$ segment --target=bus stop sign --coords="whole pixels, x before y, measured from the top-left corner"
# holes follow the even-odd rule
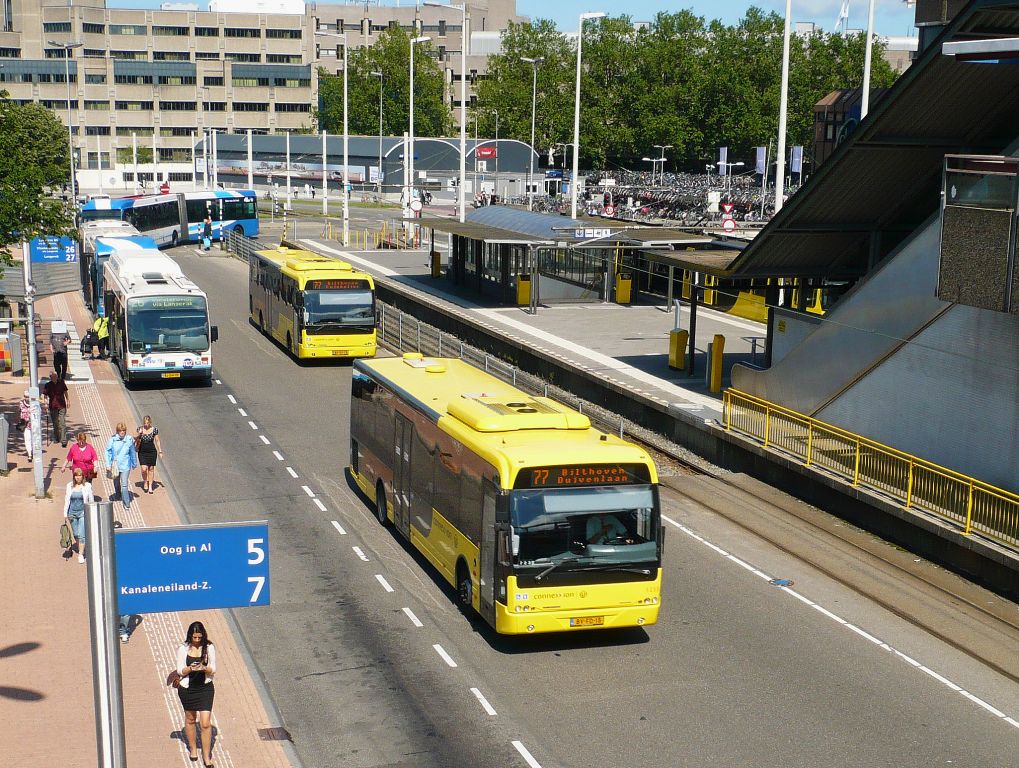
[[[236,607],[266,606],[270,601],[268,525],[263,521],[192,526],[177,526],[157,528],[117,529],[114,537],[116,565],[118,610],[120,614],[150,613]]]

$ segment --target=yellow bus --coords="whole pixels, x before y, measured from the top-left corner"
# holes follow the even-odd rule
[[[249,258],[249,308],[251,321],[266,334],[282,345],[297,358],[354,358],[375,356],[377,345],[374,281],[369,274],[355,271],[349,263],[326,257],[307,251],[282,247],[256,252]]]
[[[520,634],[653,625],[659,616],[663,538],[656,468],[644,449],[592,427],[587,417],[548,398],[532,396],[460,360],[428,358],[412,352],[401,357],[354,361],[351,401],[351,476],[373,504],[380,523],[393,526],[414,545],[456,589],[461,608],[475,610],[500,633]]]

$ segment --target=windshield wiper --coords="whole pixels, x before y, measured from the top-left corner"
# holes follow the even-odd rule
[[[633,566],[606,564],[596,564],[582,567],[575,569],[579,571],[617,571],[635,573],[645,575],[651,575],[651,568],[641,568]]]
[[[579,561],[579,558],[573,557],[560,559],[552,563],[545,569],[535,576],[535,581],[541,581],[544,577],[555,569],[562,565],[575,563]]]

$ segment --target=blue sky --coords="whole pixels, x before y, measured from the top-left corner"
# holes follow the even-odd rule
[[[751,4],[784,14],[784,0],[759,0],[755,2],[719,2],[715,0],[629,0],[625,5],[625,11],[635,20],[650,20],[660,11],[672,12],[686,8],[705,18],[719,18],[728,24],[737,21]],[[619,4],[600,0],[560,0],[550,6],[547,0],[517,0],[517,13],[534,18],[550,18],[564,31],[576,30],[579,14],[583,12],[603,10],[613,14],[620,13]],[[875,29],[880,35],[915,36],[916,32],[912,24],[914,10],[901,0],[877,0],[875,8]],[[793,0],[793,22],[810,21],[829,31],[834,27],[842,0]],[[867,0],[850,0],[849,13],[849,27],[862,29],[867,25]],[[161,0],[108,0],[109,7],[158,8]],[[207,2],[199,0],[199,7],[207,8]],[[395,4],[395,0],[387,0],[386,5]],[[410,0],[401,0],[403,5],[410,4]]]

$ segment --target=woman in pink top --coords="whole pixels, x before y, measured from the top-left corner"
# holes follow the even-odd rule
[[[97,475],[95,468],[95,463],[99,458],[94,448],[88,441],[88,435],[84,432],[79,432],[76,437],[76,442],[70,447],[65,464],[61,470],[65,472],[69,467],[73,470],[82,469],[86,482],[94,479]]]

